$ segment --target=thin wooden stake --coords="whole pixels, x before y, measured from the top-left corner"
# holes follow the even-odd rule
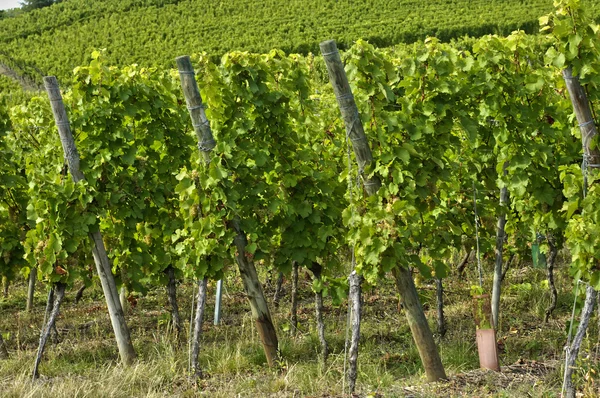
[[[207,278],[204,278],[198,282],[198,286],[195,317],[194,320],[194,325],[192,343],[192,348],[191,365],[193,374],[197,377],[202,378],[203,374],[199,364],[199,358],[200,342],[202,334],[203,322],[206,299],[207,282]]]
[[[498,216],[495,253],[495,264],[493,282],[492,296],[491,305],[494,328],[497,332],[499,321],[499,312],[501,291],[503,258],[503,250],[505,237],[506,211],[504,208],[508,202],[508,191],[506,186],[500,189],[500,205],[502,213]],[[509,163],[505,162],[503,166],[503,175],[506,176],[508,172],[508,167]]]
[[[177,299],[177,289],[175,277],[175,269],[170,265],[166,268],[165,272],[168,278],[167,287],[167,295],[169,304],[171,308],[171,314],[173,329],[175,333],[176,337],[180,337],[183,330],[183,326],[180,315],[179,310]]]
[[[28,280],[28,290],[27,294],[26,311],[30,313],[33,309],[34,294],[35,290],[35,286],[37,279],[37,269],[38,268],[35,267],[31,268]]]
[[[60,306],[64,297],[65,289],[66,285],[62,283],[57,283],[55,287],[56,296],[53,303],[51,312],[46,324],[45,325],[40,336],[40,340],[37,354],[33,370],[33,375],[32,377],[34,381],[39,377],[39,367],[45,347],[48,338],[54,325],[59,312]]]
[[[557,291],[554,280],[554,268],[556,260],[558,253],[558,248],[556,247],[555,238],[550,234],[547,238],[550,250],[547,262],[547,278],[551,295],[551,302],[546,310],[545,315],[544,322],[547,323],[552,313],[556,307],[557,303]]]
[[[297,262],[293,260],[292,269],[292,280],[291,301],[290,332],[292,336],[297,335],[298,321],[297,313],[298,309],[298,275],[299,267]]]

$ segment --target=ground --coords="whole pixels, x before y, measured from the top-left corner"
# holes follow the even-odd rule
[[[347,385],[344,380],[344,344],[346,332],[346,305],[335,307],[326,299],[325,322],[332,353],[327,364],[322,364],[314,320],[313,297],[309,272],[300,272],[299,334],[289,335],[289,280],[284,283],[285,293],[278,308],[273,308],[283,360],[279,370],[268,369],[238,276],[234,274],[225,282],[222,323],[218,326],[212,325],[212,312],[214,308],[214,285],[210,285],[201,354],[205,378],[198,381],[189,378],[187,328],[184,337],[177,341],[171,330],[169,309],[164,288],[156,288],[143,297],[138,297],[135,307],[130,309],[127,318],[139,359],[132,367],[120,366],[110,323],[99,287],[87,289],[81,302],[74,304],[76,286],[67,293],[57,325],[61,341],[49,343],[40,370],[42,376],[38,382],[30,382],[34,357],[44,316],[46,289],[38,284],[34,313],[25,312],[26,285],[23,281],[10,286],[9,297],[0,299],[0,327],[10,351],[10,359],[0,361],[0,395],[4,397],[160,397],[164,396],[257,397],[342,397]],[[502,373],[479,370],[469,288],[476,280],[474,269],[467,278],[450,277],[446,282],[446,313],[449,333],[440,341],[440,352],[449,378],[447,382],[427,384],[407,325],[392,285],[388,281],[377,287],[364,289],[365,310],[359,361],[358,397],[559,397],[562,384],[563,348],[572,307],[572,285],[564,264],[557,271],[560,291],[557,311],[548,324],[543,324],[543,314],[549,298],[544,271],[527,268],[509,270],[502,300],[499,338]],[[594,319],[585,342],[575,379],[582,396],[598,396],[597,324]],[[419,288],[427,315],[435,331],[435,286],[424,281]],[[190,282],[178,285],[179,302],[188,327],[193,286]],[[274,288],[268,283],[264,288],[271,300]]]

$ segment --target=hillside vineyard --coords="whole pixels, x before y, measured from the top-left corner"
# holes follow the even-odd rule
[[[534,242],[549,256],[566,246],[572,257],[570,273],[587,285],[588,302],[600,284],[600,218],[595,113],[600,95],[600,29],[578,1],[564,0],[549,15],[541,18],[542,36],[532,36],[518,30],[506,37],[490,35],[449,44],[432,37],[409,45],[380,49],[361,39],[340,54],[345,70],[328,71],[321,55],[297,55],[275,49],[263,54],[230,50],[217,60],[213,55],[236,44],[214,41],[223,47],[191,56],[192,68],[185,57],[160,61],[163,67],[123,66],[114,48],[90,52],[90,61],[74,68],[72,75],[59,69],[62,94],[51,77],[44,80],[50,97],[41,94],[12,107],[0,101],[0,275],[7,280],[30,274],[57,290],[56,314],[66,287],[91,280],[93,263],[97,266],[123,363],[131,363],[136,357],[118,298],[117,287],[142,295],[156,286],[166,286],[176,278],[198,282],[198,313],[202,314],[207,281],[222,279],[239,269],[269,366],[278,366],[281,360],[277,334],[257,271],[268,269],[288,274],[305,268],[312,276],[320,327],[328,321],[322,317],[323,294],[340,304],[348,294],[347,274],[354,269],[361,283],[374,287],[393,274],[428,380],[445,379],[444,369],[432,370],[439,358],[434,341],[427,352],[417,330],[430,332],[409,269],[429,279],[449,278],[449,266],[455,253],[474,246],[495,260],[493,296],[499,299],[504,257],[528,254]],[[105,16],[95,21],[95,27],[118,22],[108,11],[121,6],[126,13],[140,13],[137,27],[148,26],[152,10],[162,7],[160,23],[166,23],[185,3],[158,2],[141,10],[132,3],[107,1]],[[41,35],[77,34],[69,29],[82,29],[78,40],[87,41],[84,13],[66,28],[51,27],[51,20],[40,19]],[[31,33],[24,28],[0,35],[25,54]],[[152,39],[145,48],[136,46],[128,54],[142,63],[152,52]],[[235,16],[224,1],[207,8],[207,14]],[[346,75],[351,91],[341,92],[335,81]],[[319,333],[324,361],[328,351],[324,326]],[[505,316],[492,299],[494,323]],[[411,313],[423,316],[424,324],[415,328]],[[550,265],[548,273],[555,306],[556,294]],[[69,54],[49,47],[44,50],[63,58]],[[448,2],[430,2],[431,11]],[[283,16],[274,19],[280,29],[285,23]],[[57,5],[68,10],[77,1]],[[62,64],[38,54],[46,63]],[[518,2],[524,11],[529,2]]]

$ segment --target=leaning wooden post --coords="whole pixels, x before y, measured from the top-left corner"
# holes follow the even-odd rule
[[[40,335],[40,339],[37,353],[34,365],[32,379],[35,381],[39,376],[39,368],[47,340],[51,333],[52,329],[55,329],[55,324],[65,292],[66,285],[62,283],[57,283],[55,286],[56,296],[50,304],[51,310],[49,314],[47,322],[44,326]]]
[[[128,329],[119,300],[119,296],[112,271],[112,267],[105,248],[101,233],[99,229],[88,234],[92,245],[93,257],[103,290],[116,339],[121,359],[124,364],[131,364],[135,359],[136,355],[133,347]],[[77,183],[85,178],[79,167],[80,159],[71,131],[66,111],[63,102],[57,79],[53,76],[44,77],[44,84],[49,97],[56,125],[57,125],[64,153],[73,181]]]
[[[237,251],[236,258],[246,294],[250,304],[251,309],[264,349],[269,366],[275,366],[278,360],[278,340],[267,303],[256,270],[254,263],[246,254],[247,239],[245,232],[241,229],[240,220],[236,218],[230,222],[229,228],[233,229],[236,233],[234,241]],[[205,162],[210,163],[211,153],[216,144],[204,108],[201,96],[195,78],[195,74],[189,56],[181,56],[176,59],[183,91],[192,122],[198,141],[198,147]]]
[[[325,60],[328,72],[346,129],[346,133],[352,144],[365,190],[369,196],[375,194],[381,186],[381,182],[376,176],[370,177],[365,173],[365,169],[374,161],[365,132],[347,78],[336,44],[333,39],[320,43],[321,52]],[[430,329],[418,297],[410,269],[396,266],[393,271],[400,296],[404,306],[409,325],[429,381],[435,381],[447,378]],[[353,271],[351,278],[362,278]],[[352,359],[352,348],[358,350],[358,346],[354,347],[351,344],[350,355]],[[357,297],[353,300],[360,300],[360,291]],[[353,326],[353,336],[356,331]],[[354,313],[355,317],[361,315]],[[360,322],[359,317],[355,321]]]
[[[581,85],[577,76],[573,76],[571,67],[567,67],[562,73],[578,123],[581,133],[583,149],[583,160],[582,171],[584,174],[584,197],[587,191],[587,176],[588,168],[596,169],[600,168],[600,150],[597,145],[592,145],[594,138],[598,133],[588,100],[584,89]],[[576,391],[572,381],[572,374],[582,341],[588,326],[596,298],[596,294],[593,288],[588,286],[586,290],[585,304],[581,314],[580,323],[575,337],[571,345],[567,347],[567,355],[564,376],[564,385],[566,392],[566,397],[570,398],[574,398]]]

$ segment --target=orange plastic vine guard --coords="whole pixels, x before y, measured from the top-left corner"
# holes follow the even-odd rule
[[[480,367],[484,369],[488,369],[496,371],[500,371],[497,348],[496,336],[495,331],[492,326],[493,324],[491,314],[490,298],[488,294],[478,295],[473,297],[474,303],[474,317],[477,329],[476,332],[476,338],[480,363]]]

